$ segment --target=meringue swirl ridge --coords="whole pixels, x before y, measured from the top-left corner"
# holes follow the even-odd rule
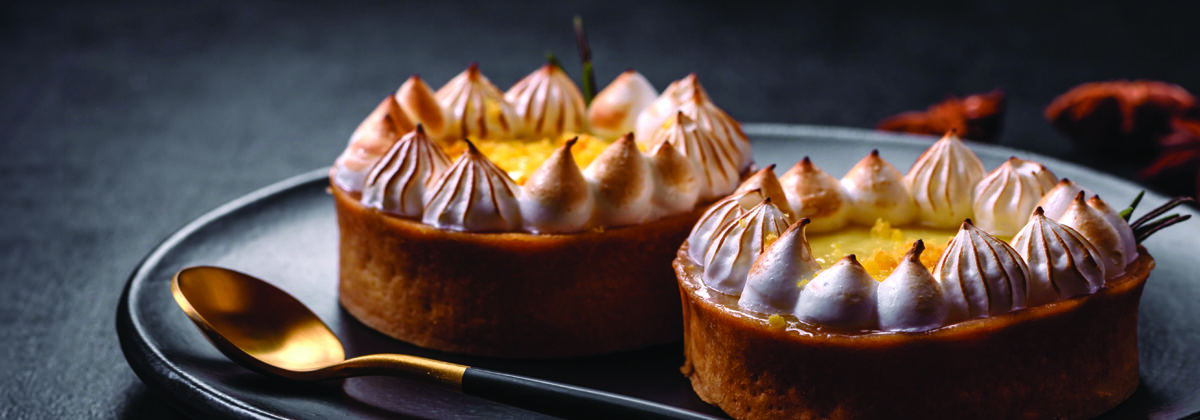
[[[1110,205],[1067,180],[1057,180],[1051,171],[1039,163],[1012,157],[986,175],[975,154],[950,133],[923,153],[904,177],[874,150],[859,162],[839,181],[820,170],[806,157],[778,180],[770,166],[743,181],[735,193],[715,203],[702,217],[678,256],[701,269],[704,285],[726,305],[777,324],[779,316],[821,330],[845,332],[923,332],[979,318],[990,317],[1098,292],[1119,276],[1140,255],[1133,229]],[[863,225],[875,222],[872,233],[891,224],[931,232],[960,216],[957,232],[944,247],[933,244],[935,260],[922,261],[922,253],[929,253],[924,241],[917,239],[890,271],[879,272],[875,279],[853,253],[833,262],[815,257],[805,232],[821,221],[825,240],[845,232],[858,239],[860,227],[845,230],[846,224]],[[777,214],[770,229],[763,228],[763,214]],[[1054,206],[1057,217],[1051,217],[1038,203]],[[905,237],[894,229],[891,242]]]
[[[442,229],[475,232],[526,232],[536,234],[566,234],[639,224],[686,212],[731,193],[743,175],[753,168],[749,144],[738,123],[711,101],[694,74],[677,81],[660,96],[643,76],[631,70],[619,75],[588,108],[576,86],[563,70],[551,62],[539,68],[502,93],[474,63],[435,92],[415,75],[393,94],[387,96],[360,125],[330,172],[332,186],[359,195],[361,204],[391,216],[415,219]],[[522,155],[485,156],[481,150],[519,150],[524,148],[533,156],[553,150],[534,170]],[[659,114],[673,117],[673,124],[658,124],[635,141],[633,133],[641,122],[653,120]],[[468,139],[487,144],[506,144],[505,148],[484,149]],[[586,146],[583,165],[579,161],[577,142]],[[452,165],[447,152],[464,151]],[[517,167],[503,170],[510,158]]]

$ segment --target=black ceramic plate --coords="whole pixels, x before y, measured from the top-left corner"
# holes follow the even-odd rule
[[[177,270],[190,265],[219,265],[243,271],[271,281],[313,308],[345,342],[348,355],[382,352],[405,353],[621,393],[715,415],[721,412],[699,400],[677,368],[683,363],[679,344],[607,356],[545,361],[513,361],[466,357],[424,350],[386,338],[362,325],[339,308],[336,293],[336,228],[332,201],[326,192],[326,169],[288,179],[221,206],[182,228],[149,254],[130,278],[118,309],[118,331],[124,352],[132,368],[146,384],[186,412],[205,417],[266,418],[530,418],[537,414],[394,378],[362,378],[314,384],[284,382],[249,372],[225,358],[207,342],[172,300],[168,281]],[[1139,318],[1139,335],[1142,384],[1132,398],[1107,415],[1112,418],[1178,418],[1200,411],[1200,316],[1195,315],[1200,296],[1197,251],[1200,247],[1199,218],[1157,234],[1145,244],[1158,263],[1144,292]],[[756,124],[746,124],[759,164],[779,163],[779,174],[806,155],[832,175],[839,176],[873,149],[879,149],[883,157],[904,170],[932,141],[928,138],[886,134],[854,129]],[[1041,161],[1061,177],[1068,177],[1099,194],[1115,206],[1122,207],[1141,189],[1134,184],[1054,159],[995,146],[972,145],[989,169],[1013,155]],[[1142,209],[1163,203],[1165,197],[1147,196]],[[1193,209],[1179,210],[1200,217]]]

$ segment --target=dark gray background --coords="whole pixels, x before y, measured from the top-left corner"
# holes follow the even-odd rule
[[[542,63],[544,51],[552,50],[578,75],[570,18],[577,13],[586,18],[601,86],[625,68],[635,67],[660,88],[694,70],[719,106],[743,121],[870,127],[889,114],[923,108],[949,94],[962,95],[1002,87],[1009,94],[1008,113],[1000,144],[1042,152],[1129,177],[1136,164],[1104,161],[1083,154],[1042,119],[1042,110],[1054,97],[1081,82],[1119,78],[1158,78],[1200,93],[1200,49],[1195,45],[1197,6],[1187,3],[1040,2],[1028,7],[998,2],[839,2],[835,4],[756,4],[610,1],[604,2],[544,1],[517,5],[506,2],[325,2],[268,1],[124,2],[5,2],[0,8],[0,277],[4,291],[0,296],[0,418],[161,418],[179,415],[139,381],[123,359],[114,330],[114,312],[121,289],[138,260],[174,229],[215,206],[277,180],[329,164],[353,128],[379,100],[412,73],[419,73],[436,88],[474,60],[502,90]]]

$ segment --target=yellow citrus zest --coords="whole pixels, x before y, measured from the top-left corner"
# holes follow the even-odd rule
[[[556,150],[566,141],[577,136],[578,140],[571,150],[577,165],[582,169],[595,160],[612,141],[586,134],[566,133],[559,138],[523,139],[499,139],[493,138],[471,139],[472,143],[490,160],[506,171],[510,177],[519,184],[523,184],[534,171]],[[451,159],[455,159],[466,150],[466,142],[456,141],[442,148]]]
[[[872,227],[849,226],[835,233],[816,235],[809,238],[814,256],[823,268],[828,268],[848,254],[855,254],[860,263],[872,277],[879,281],[884,280],[898,265],[915,240],[922,239],[926,248],[920,259],[927,269],[932,269],[955,232],[951,230],[916,227],[897,228],[882,220],[877,220]]]
[[[773,314],[768,317],[768,325],[770,329],[775,330],[781,330],[785,329],[787,324],[784,318],[778,314]]]

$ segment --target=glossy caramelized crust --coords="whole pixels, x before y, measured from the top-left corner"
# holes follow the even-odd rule
[[[678,253],[674,264],[683,304],[685,364],[682,369],[701,398],[739,419],[807,418],[864,419],[887,418],[1089,418],[1108,411],[1130,396],[1138,385],[1137,310],[1142,288],[1155,263],[1143,247],[1122,277],[1110,280],[1107,287],[1092,294],[986,318],[976,319],[922,333],[841,334],[797,329],[793,320],[786,330],[767,321],[714,301],[712,290],[703,286],[700,269],[689,260],[686,244]]]
[[[347,310],[365,324],[385,334],[422,347],[463,354],[515,358],[544,358],[569,357],[635,349],[678,340],[681,334],[677,284],[667,261],[671,259],[704,208],[642,224],[605,230],[564,235],[536,235],[524,233],[469,233],[438,229],[413,220],[389,216],[360,204],[355,196],[333,186],[340,234],[340,301]]]

